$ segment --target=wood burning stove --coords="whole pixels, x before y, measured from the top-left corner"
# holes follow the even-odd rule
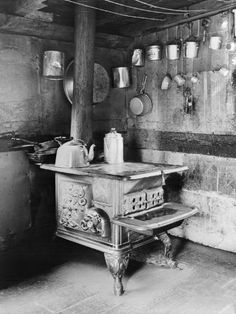
[[[170,165],[125,162],[121,164],[113,165],[101,163],[82,168],[62,168],[52,165],[44,164],[40,168],[56,172],[56,186],[57,236],[104,252],[106,263],[114,279],[114,293],[120,296],[123,292],[122,278],[127,267],[131,250],[139,247],[158,239],[164,243],[164,253],[167,258],[171,258],[171,243],[166,231],[182,223],[187,218],[195,214],[198,209],[171,202],[165,204],[164,199],[163,187],[166,176],[171,173],[187,171],[187,167]]]

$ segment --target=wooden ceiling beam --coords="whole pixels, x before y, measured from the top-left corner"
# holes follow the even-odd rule
[[[68,26],[64,26],[57,24],[53,23],[49,23],[41,20],[35,20],[28,18],[6,14],[0,13],[0,33],[8,33],[21,35],[38,37],[43,39],[47,39],[63,41],[68,42],[74,42],[74,31],[73,27]],[[133,38],[123,36],[107,34],[103,33],[96,33],[95,43],[96,47],[114,48],[127,48],[130,44]]]
[[[182,24],[188,23],[192,21],[200,19],[218,14],[222,12],[227,11],[231,9],[236,6],[236,3],[234,4],[231,2],[227,4],[226,3],[222,4],[222,2],[218,0],[205,0],[193,5],[188,8],[191,9],[204,9],[205,11],[204,13],[194,14],[190,14],[186,15],[186,14],[177,15],[173,16],[173,15],[169,16],[165,22],[145,21],[145,20],[141,22],[131,23],[129,25],[125,25],[119,28],[120,35],[125,34],[129,36],[138,36],[144,34],[155,32]]]
[[[38,11],[48,6],[44,3],[46,1],[44,0],[16,0],[14,10],[14,14],[21,16],[27,17],[33,19],[37,19],[44,20],[50,22],[54,21],[53,20],[53,14],[51,13],[46,13]]]

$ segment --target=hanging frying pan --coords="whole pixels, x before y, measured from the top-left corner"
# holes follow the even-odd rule
[[[94,73],[93,94],[93,103],[98,103],[104,101],[107,96],[109,92],[110,87],[110,83],[109,76],[105,68],[96,62],[94,65]],[[67,98],[72,105],[73,95],[73,89],[74,83],[73,85],[74,69],[74,60],[72,60],[68,65],[66,69],[64,78],[63,83],[64,91]]]
[[[130,100],[130,110],[134,115],[141,116],[151,112],[152,108],[152,101],[149,96],[145,93],[145,88],[147,79],[147,75],[145,74],[143,78],[142,85],[138,95],[137,95]]]

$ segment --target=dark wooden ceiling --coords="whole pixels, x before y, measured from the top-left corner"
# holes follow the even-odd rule
[[[35,36],[43,38],[55,39],[73,42],[74,11],[77,6],[82,7],[87,5],[96,7],[96,22],[97,44],[112,47],[127,47],[130,43],[130,39],[146,33],[188,22],[195,19],[201,19],[209,15],[213,15],[236,7],[236,0],[0,0],[0,31],[4,32]]]
[[[101,32],[106,33],[126,36],[137,36],[140,31],[144,31],[154,27],[162,26],[163,24],[168,23],[174,19],[182,19],[197,14],[207,12],[212,9],[230,4],[235,0],[145,0],[141,1],[133,0],[84,0],[0,0],[0,13],[24,16],[43,20],[61,25],[73,27],[74,23],[74,19],[75,5],[84,4],[95,6],[99,9],[96,13],[97,25],[97,32]],[[190,14],[173,10],[187,10],[190,9]],[[163,7],[170,10],[153,8],[151,5]],[[193,11],[197,9],[202,9],[202,12]],[[109,13],[101,10],[107,10],[115,13]],[[147,5],[141,4],[146,1]],[[150,12],[145,11],[150,10]]]

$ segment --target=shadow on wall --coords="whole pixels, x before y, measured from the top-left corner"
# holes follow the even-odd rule
[[[30,242],[46,239],[52,239],[55,231],[56,222],[55,217],[55,185],[54,174],[50,172],[41,170],[40,168],[32,164],[30,167],[30,184],[31,192],[30,190],[31,204],[31,218],[32,222],[31,229],[30,234],[31,232]]]
[[[173,173],[168,176],[166,180],[166,184],[164,187],[164,195],[165,201],[168,201],[181,202],[181,191],[184,185],[184,182],[185,176],[178,173]]]
[[[0,170],[1,174],[0,179],[0,251],[7,250],[25,244],[35,244],[36,239],[46,238],[51,239],[55,229],[54,177],[50,174],[41,170],[36,166],[31,166],[24,152],[20,151],[9,152],[0,152]]]

